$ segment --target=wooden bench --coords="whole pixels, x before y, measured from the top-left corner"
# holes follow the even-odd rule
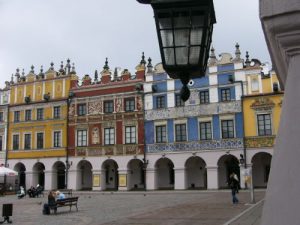
[[[70,198],[60,199],[56,200],[55,205],[48,206],[50,207],[50,209],[54,210],[55,215],[57,211],[57,208],[61,207],[65,207],[69,206],[70,208],[69,212],[70,211],[71,211],[72,206],[76,206],[77,212],[78,210],[77,204],[78,202],[78,198],[80,197],[68,197]]]
[[[64,194],[68,196],[68,197],[72,196],[72,189],[60,189],[57,191],[59,191]]]

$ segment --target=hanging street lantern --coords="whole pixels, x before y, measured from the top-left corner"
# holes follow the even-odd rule
[[[187,85],[190,79],[204,76],[206,70],[213,30],[213,25],[216,21],[214,9],[213,0],[136,0],[140,3],[147,4],[151,4],[154,11],[154,15],[155,19],[159,44],[163,67],[172,79],[180,79],[183,85],[181,92],[181,97],[184,102],[190,97],[190,92]]]

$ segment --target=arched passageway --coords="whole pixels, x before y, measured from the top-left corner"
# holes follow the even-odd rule
[[[238,177],[240,180],[240,171],[239,162],[237,158],[235,156],[231,155],[225,155],[221,157],[218,162],[218,178],[219,188],[228,188],[228,182],[230,174],[234,172]]]
[[[156,176],[156,181],[157,189],[168,190],[174,189],[175,176],[174,171],[174,165],[172,161],[170,159],[166,158],[160,158],[155,164]]]
[[[36,163],[33,167],[32,172],[33,170],[33,179],[32,184],[34,187],[38,184],[42,186],[43,187],[45,187],[45,173],[44,175],[45,168],[44,164],[40,162]]]
[[[14,170],[18,172],[18,177],[16,181],[16,188],[18,189],[19,186],[23,186],[25,189],[25,190],[27,189],[26,184],[26,168],[24,164],[20,162],[18,163],[14,166]]]
[[[52,178],[52,189],[64,189],[66,184],[66,173],[65,175],[66,168],[64,163],[60,161],[56,161],[58,162],[55,162],[52,168],[53,173]]]
[[[101,182],[102,190],[118,190],[118,165],[114,160],[111,159],[105,160],[102,165],[102,171]]]
[[[86,160],[83,160],[79,162],[77,166],[77,174],[78,190],[92,190],[92,166],[90,162]]]
[[[272,156],[268,153],[261,152],[256,154],[255,154],[252,159],[252,172],[253,182],[253,186],[257,188],[266,188],[268,182],[271,165]]]
[[[144,178],[145,176],[143,167],[143,163],[141,160],[137,159],[134,159],[130,160],[127,167],[128,171],[128,189],[131,190],[140,190],[145,188],[144,183],[145,182]]]
[[[186,187],[189,189],[207,189],[207,176],[206,165],[205,161],[201,158],[197,156],[193,157],[191,157],[186,161],[185,166],[185,171]]]

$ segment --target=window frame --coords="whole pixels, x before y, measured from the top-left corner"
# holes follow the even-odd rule
[[[25,109],[25,121],[31,121],[32,119],[32,110],[31,109],[27,109],[26,111]]]
[[[199,124],[199,139],[204,141],[207,140],[212,140],[213,135],[212,126],[212,122],[210,121],[200,121]],[[202,125],[204,125],[203,129],[202,126]],[[209,123],[209,127],[207,126]],[[207,131],[210,130],[210,132]],[[202,132],[203,130],[204,132],[204,133]],[[210,138],[209,136],[210,134]]]
[[[0,111],[0,122],[4,122],[4,112],[2,111]]]
[[[136,144],[137,142],[136,138],[137,138],[136,126],[125,126],[125,144]],[[130,130],[128,131],[127,132],[127,127]],[[134,130],[134,131],[132,130],[133,128]]]
[[[20,111],[14,111],[14,122],[20,122]]]
[[[60,148],[62,144],[61,142],[62,132],[60,130],[56,130],[54,131],[53,132],[53,147],[56,148]]]
[[[108,146],[109,145],[114,145],[115,143],[115,128],[113,127],[107,127],[105,128],[104,129],[104,145]],[[108,134],[107,132],[108,130]],[[111,132],[112,131],[114,132]]]
[[[235,137],[235,124],[233,119],[222,119],[221,122],[221,131],[222,139],[230,139]],[[228,126],[229,121],[230,122],[232,122],[232,126]],[[226,127],[223,126],[223,123],[226,123]],[[230,127],[232,127],[232,131],[231,132]],[[226,129],[226,130],[224,129],[225,127]]]
[[[24,136],[24,150],[30,150],[32,145],[31,140],[32,139],[31,135],[32,137],[31,133],[25,133]]]
[[[76,136],[77,142],[76,140],[77,146],[78,147],[86,147],[87,145],[88,137],[88,133],[87,129],[78,129],[76,132]]]
[[[109,114],[109,113],[113,113],[114,111],[114,101],[112,100],[108,100],[104,101],[103,105],[104,105],[103,109],[104,113]]]
[[[175,107],[181,107],[185,106],[185,102],[181,99],[181,95],[178,93],[176,94],[175,95]]]
[[[20,134],[13,134],[12,141],[12,150],[19,150],[20,148]],[[16,139],[17,137],[17,141]]]
[[[199,92],[200,105],[201,104],[206,104],[210,103],[209,94],[209,90],[203,90]]]
[[[156,125],[155,128],[155,139],[156,143],[166,143],[167,141],[167,126],[162,124],[163,125]]]
[[[175,141],[178,142],[183,142],[187,141],[187,128],[186,123],[179,123],[175,124]]]
[[[54,119],[58,119],[61,118],[61,106],[54,106],[53,109],[53,117]]]
[[[135,109],[135,98],[125,98],[124,101],[124,107],[125,107],[124,111],[127,112],[133,112]]]
[[[166,103],[165,98],[167,98],[163,95],[159,95],[161,96],[156,96],[156,108],[158,109],[162,109],[166,107]]]
[[[270,113],[259,113],[261,114],[257,114],[257,135],[260,136],[271,136],[273,134],[272,129],[272,114]],[[267,120],[264,118],[267,116],[269,116],[269,119]],[[263,117],[263,120],[259,120],[259,117]],[[270,126],[269,130],[268,128],[267,130],[266,126]],[[269,121],[269,124],[266,124],[266,121]],[[264,122],[262,123],[264,124],[260,124],[260,121]],[[261,126],[263,126],[263,129],[260,129]],[[269,133],[267,132],[268,130],[269,132]]]
[[[44,133],[42,132],[37,132],[36,135],[36,149],[43,149],[44,147]],[[39,138],[39,135],[41,135],[42,139],[40,142]],[[43,145],[40,145],[41,144]]]
[[[80,103],[82,104],[78,104],[77,107],[77,115],[79,116],[83,116],[87,114],[87,110],[86,103]]]
[[[231,101],[231,89],[229,88],[222,88],[220,91],[221,98],[221,102],[226,102]]]
[[[43,120],[44,118],[44,108],[37,108],[37,112],[36,110],[37,115],[35,116],[37,116],[37,120]]]

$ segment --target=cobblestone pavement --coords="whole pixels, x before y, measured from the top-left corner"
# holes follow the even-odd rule
[[[47,201],[47,197],[37,198],[26,198],[18,200],[15,196],[10,196],[0,197],[1,213],[3,203],[13,203],[13,215],[12,219],[14,225],[118,225],[209,225],[221,225],[233,218],[251,206],[247,203],[250,199],[250,193],[242,190],[238,196],[240,200],[240,204],[235,205],[231,204],[231,197],[229,191],[156,191],[154,192],[75,192],[72,196],[79,196],[78,207],[78,212],[73,207],[70,213],[68,207],[58,208],[58,215],[43,215],[42,210],[43,204]],[[254,194],[257,201],[264,197],[265,191],[258,191]]]

